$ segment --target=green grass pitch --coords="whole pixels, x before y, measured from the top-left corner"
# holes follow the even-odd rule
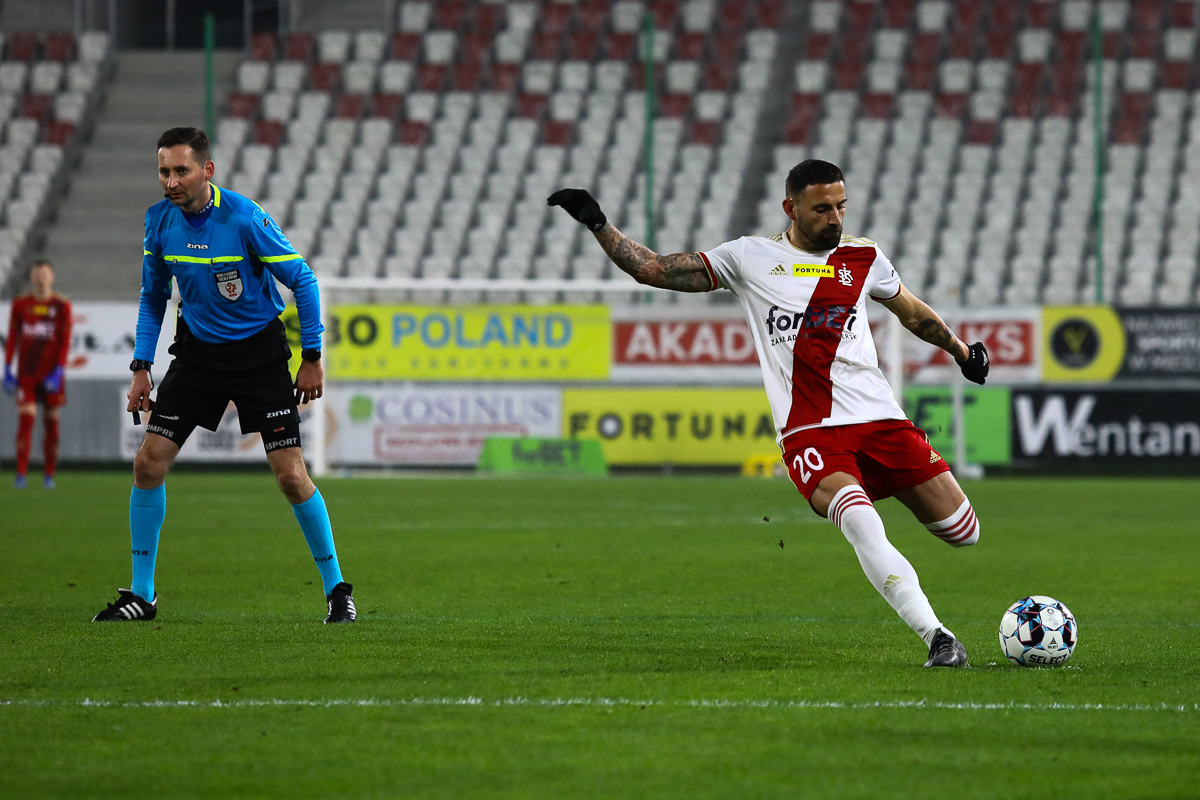
[[[999,798],[1048,795],[1093,798],[1196,798],[1200,790],[1200,482],[1186,480],[990,479],[967,486],[984,529],[979,546],[957,551],[935,540],[894,500],[878,504],[893,540],[914,564],[937,612],[968,646],[973,666],[966,670],[924,670],[924,647],[866,582],[849,545],[782,480],[628,477],[595,480],[349,479],[323,481],[344,571],[355,586],[359,623],[325,627],[319,580],[298,527],[269,475],[180,473],[168,480],[168,514],[158,562],[159,618],[152,623],[98,625],[88,620],[128,582],[127,474],[64,474],[56,492],[0,490],[0,797],[709,798]],[[1032,592],[1053,595],[1071,607],[1080,623],[1080,646],[1067,668],[1028,671],[1003,662],[995,633],[1004,608]]]

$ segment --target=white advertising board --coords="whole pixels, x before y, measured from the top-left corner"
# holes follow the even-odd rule
[[[356,384],[338,384],[329,391],[329,429],[336,434],[327,437],[330,462],[347,465],[472,465],[477,462],[484,440],[490,436],[560,437],[562,429],[562,397],[558,387],[453,386]]]
[[[72,302],[73,319],[72,340],[66,373],[67,380],[128,378],[135,343],[138,306],[137,302]],[[154,359],[156,378],[164,374],[171,357],[167,352],[174,336],[175,324],[175,303],[168,305]],[[4,346],[7,335],[11,304],[3,301],[0,305],[0,347]]]

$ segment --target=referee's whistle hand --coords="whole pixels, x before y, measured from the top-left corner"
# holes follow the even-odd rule
[[[304,404],[323,396],[323,369],[320,361],[313,362],[303,361],[297,373],[296,380],[296,400],[298,404]]]
[[[150,397],[152,386],[149,371],[141,370],[133,374],[127,396],[128,402],[126,411],[152,411],[153,402]]]

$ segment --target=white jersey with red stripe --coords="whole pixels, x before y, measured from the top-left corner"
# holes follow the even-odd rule
[[[843,235],[837,249],[813,253],[795,248],[783,233],[771,237],[746,236],[701,253],[715,285],[732,291],[743,305],[754,340],[780,444],[790,434],[809,428],[906,418],[880,368],[866,315],[865,299],[888,300],[900,294],[901,282],[893,266],[873,241]]]

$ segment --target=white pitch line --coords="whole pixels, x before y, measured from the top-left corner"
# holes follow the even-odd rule
[[[1037,703],[1000,702],[996,703],[920,701],[871,701],[853,702],[810,700],[737,700],[715,699],[673,700],[637,700],[625,698],[539,698],[515,697],[489,699],[470,696],[464,697],[376,699],[285,700],[281,699],[118,701],[84,699],[80,700],[0,700],[0,706],[34,707],[143,708],[246,708],[269,707],[416,707],[449,706],[504,707],[613,707],[622,706],[684,708],[753,709],[840,709],[844,710],[897,709],[987,711],[1162,711],[1185,713],[1200,711],[1200,703],[1171,704]]]

